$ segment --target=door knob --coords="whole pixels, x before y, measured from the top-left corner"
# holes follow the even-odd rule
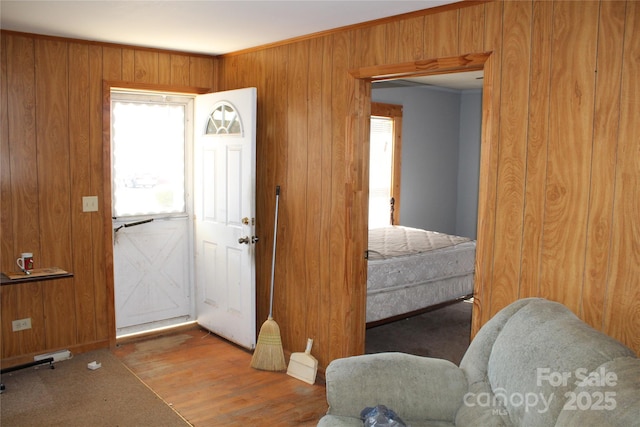
[[[246,236],[239,238],[238,241],[239,244],[249,244],[250,240],[251,239],[247,236]]]
[[[254,244],[258,242],[259,238],[258,236],[252,236],[251,241]]]

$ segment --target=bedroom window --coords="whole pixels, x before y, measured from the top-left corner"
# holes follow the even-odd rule
[[[369,228],[375,228],[399,224],[400,199],[401,147],[402,113],[402,105],[372,103],[371,110],[370,153],[369,213]]]

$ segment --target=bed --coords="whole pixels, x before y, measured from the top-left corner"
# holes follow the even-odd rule
[[[473,282],[476,242],[468,238],[401,226],[389,226],[369,230],[366,322],[369,327],[423,311],[429,307],[471,296],[473,292]]]

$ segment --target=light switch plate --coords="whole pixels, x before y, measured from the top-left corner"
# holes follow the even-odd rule
[[[97,212],[98,210],[98,197],[96,196],[84,196],[83,199],[83,212]]]
[[[12,331],[15,331],[13,332],[29,329],[31,329],[32,325],[31,324],[31,318],[23,318],[25,319],[20,319],[12,321]]]

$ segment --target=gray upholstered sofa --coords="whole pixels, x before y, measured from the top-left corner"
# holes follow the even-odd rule
[[[334,360],[326,369],[326,386],[329,409],[318,425],[322,427],[343,426],[363,426],[359,413],[366,407],[385,405],[412,427],[429,426],[581,426],[640,426],[640,361],[632,351],[617,341],[589,327],[561,304],[537,298],[518,300],[503,309],[481,328],[468,349],[459,367],[445,360],[395,353],[381,353]]]

